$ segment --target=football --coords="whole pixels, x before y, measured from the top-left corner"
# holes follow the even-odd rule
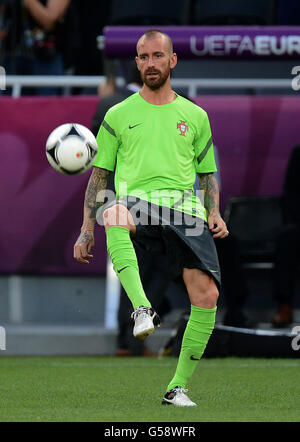
[[[72,175],[84,173],[91,167],[97,152],[98,148],[96,139],[91,131],[83,125],[75,123],[67,123],[58,127],[51,132],[46,142],[46,156],[51,166],[60,173]]]

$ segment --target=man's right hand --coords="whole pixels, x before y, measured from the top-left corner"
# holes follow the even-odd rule
[[[93,258],[94,257],[90,253],[94,245],[94,232],[90,230],[85,231],[84,229],[79,236],[74,246],[74,257],[77,261],[85,264],[89,264],[89,259]]]

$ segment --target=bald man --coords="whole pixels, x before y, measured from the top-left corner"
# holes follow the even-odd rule
[[[175,374],[167,386],[162,405],[195,406],[188,396],[186,386],[204,351],[214,326],[220,283],[220,270],[213,238],[224,238],[229,234],[219,211],[219,189],[214,174],[216,168],[212,138],[208,117],[205,111],[171,89],[170,74],[178,62],[170,37],[158,30],[149,30],[138,40],[136,61],[143,83],[141,90],[110,109],[107,113],[100,127],[97,138],[99,149],[87,188],[84,206],[84,217],[81,233],[74,247],[74,258],[86,265],[92,257],[91,250],[94,244],[93,230],[96,220],[103,223],[106,231],[107,248],[117,275],[133,306],[134,336],[144,340],[160,323],[159,317],[152,307],[142,286],[134,246],[136,245],[153,254],[164,254],[168,259],[170,277],[184,285],[191,304],[191,314],[185,331]],[[116,199],[104,205],[103,194],[109,173],[115,170]],[[196,195],[193,189],[196,176],[198,176],[201,195]]]

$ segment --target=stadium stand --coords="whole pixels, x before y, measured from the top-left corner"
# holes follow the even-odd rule
[[[274,23],[274,18],[276,9],[274,0],[243,0],[243,2],[236,0],[228,0],[225,2],[221,0],[209,1],[211,0],[195,0],[192,6],[193,10],[191,14],[191,24],[196,25],[270,25]]]
[[[133,0],[129,2],[125,2],[121,0],[116,0],[112,1],[111,16],[110,20],[112,25],[181,25],[188,24],[189,22],[190,0],[166,0],[162,2],[159,0],[145,0],[141,1],[137,0]]]
[[[229,231],[236,237],[239,242],[242,261],[245,268],[267,269],[272,267],[274,260],[275,243],[276,237],[283,223],[281,197],[275,197],[265,196],[255,197],[242,196],[240,197],[233,197],[228,200],[225,210],[224,215]]]
[[[279,0],[277,1],[276,16],[276,24],[281,25],[289,25],[291,26],[300,24],[300,4],[298,0]]]

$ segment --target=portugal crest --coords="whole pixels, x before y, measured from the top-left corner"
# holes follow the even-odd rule
[[[177,122],[177,129],[181,130],[180,131],[180,135],[182,136],[186,136],[185,135],[189,128],[186,123],[186,122],[181,120],[178,124]]]

